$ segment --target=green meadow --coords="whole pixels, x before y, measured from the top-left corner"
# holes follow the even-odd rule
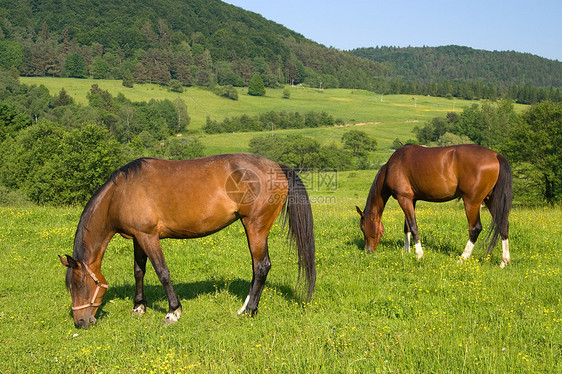
[[[403,250],[403,214],[395,200],[390,200],[382,218],[386,231],[376,252],[366,255],[355,206],[363,207],[376,170],[303,175],[313,204],[316,243],[317,285],[312,302],[304,305],[297,296],[297,254],[290,248],[278,222],[273,228],[269,243],[272,264],[256,318],[236,315],[248,292],[251,279],[251,260],[242,225],[238,222],[213,235],[193,240],[163,240],[163,248],[175,288],[183,307],[182,319],[175,325],[162,325],[168,306],[165,292],[149,264],[145,281],[148,309],[143,317],[132,316],[134,289],[132,241],[117,236],[110,242],[101,267],[110,287],[97,314],[98,324],[85,331],[73,327],[70,296],[64,285],[65,269],[56,255],[70,254],[82,207],[0,206],[0,373],[208,373],[309,372],[350,373],[562,373],[562,244],[561,207],[529,208],[517,204],[510,216],[511,265],[500,270],[501,247],[497,246],[491,258],[484,259],[490,214],[482,211],[483,230],[472,257],[464,263],[457,262],[469,234],[463,204],[455,201],[441,204],[417,203],[417,218],[425,254],[421,261]],[[393,139],[412,139],[411,128],[429,119],[474,103],[440,98],[383,95],[354,90],[323,90],[291,88],[291,99],[282,99],[282,90],[268,89],[266,98],[250,97],[239,88],[240,100],[221,99],[205,89],[193,87],[178,95],[156,85],[138,85],[128,90],[117,81],[21,78],[23,84],[43,84],[55,95],[63,86],[78,102],[87,103],[85,94],[93,82],[115,95],[121,92],[133,101],[179,97],[186,102],[192,119],[189,131],[204,141],[208,154],[247,150],[248,141],[257,133],[205,135],[200,130],[208,114],[215,119],[270,110],[325,111],[344,120],[348,127],[283,131],[310,135],[326,143],[339,142],[342,134],[353,125],[376,137],[379,147],[373,158],[381,163],[390,155]]]
[[[297,256],[289,247],[278,223],[270,234],[271,269],[256,318],[240,317],[235,313],[245,300],[251,278],[251,261],[242,225],[237,222],[215,235],[193,240],[164,240],[163,246],[176,291],[183,305],[183,316],[175,326],[161,325],[168,307],[165,293],[150,265],[145,282],[149,308],[143,317],[131,316],[134,291],[132,242],[115,236],[105,255],[102,270],[110,285],[98,315],[98,324],[86,331],[75,329],[71,315],[71,299],[64,285],[65,270],[56,255],[71,253],[74,231],[82,209],[41,207],[0,208],[0,355],[0,372],[101,373],[257,372],[436,373],[553,373],[562,371],[562,277],[560,208],[515,208],[510,216],[512,265],[500,270],[501,248],[497,248],[490,260],[483,260],[487,229],[483,231],[472,258],[463,264],[456,263],[467,239],[467,226],[462,203],[431,204],[419,202],[417,212],[425,255],[419,262],[413,253],[403,253],[403,215],[395,201],[390,201],[384,214],[385,235],[375,254],[364,254],[355,205],[363,206],[374,171],[338,173],[336,189],[325,190],[308,185],[313,203],[317,249],[317,288],[311,303],[304,306],[295,295],[297,283]],[[489,214],[485,211],[482,224],[489,226]]]
[[[52,95],[58,94],[62,88],[78,103],[88,105],[86,94],[93,83],[108,91],[114,96],[121,94],[133,101],[143,101],[168,99],[173,101],[179,98],[186,103],[191,120],[188,130],[190,134],[199,136],[206,147],[206,154],[228,153],[246,151],[250,138],[266,133],[242,133],[207,135],[200,130],[206,122],[207,117],[218,120],[245,114],[252,115],[270,111],[305,112],[309,111],[326,112],[344,121],[347,126],[339,127],[278,131],[273,127],[272,132],[276,134],[289,134],[296,133],[313,137],[325,144],[340,143],[341,136],[353,126],[375,137],[379,145],[379,150],[373,157],[377,159],[388,157],[390,144],[397,138],[404,142],[414,137],[411,131],[416,125],[423,126],[423,122],[437,116],[443,116],[450,111],[459,111],[479,102],[423,96],[399,95],[383,95],[363,90],[337,89],[318,90],[313,88],[289,87],[290,99],[283,99],[284,88],[266,90],[266,97],[255,97],[247,94],[247,88],[237,88],[240,97],[236,101],[219,97],[207,89],[199,87],[187,87],[183,93],[169,92],[166,87],[154,84],[138,84],[131,88],[124,87],[120,81],[106,80],[36,77],[21,77],[20,81],[25,84],[44,85]]]

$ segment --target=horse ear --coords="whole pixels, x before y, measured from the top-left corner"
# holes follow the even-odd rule
[[[356,209],[358,213],[361,217],[364,217],[364,212],[362,211],[361,210],[357,205],[356,208]]]
[[[61,263],[67,267],[75,268],[76,269],[80,267],[80,266],[77,261],[76,261],[69,255],[64,255],[67,257],[63,257],[59,255],[59,260],[60,258]]]

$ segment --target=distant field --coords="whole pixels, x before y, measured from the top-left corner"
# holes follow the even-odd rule
[[[290,89],[291,99],[282,99],[283,89],[267,89],[264,97],[247,96],[247,88],[237,88],[240,98],[235,101],[217,96],[205,88],[189,87],[181,94],[168,91],[165,87],[154,84],[137,84],[132,88],[125,88],[119,80],[103,80],[39,77],[21,77],[20,82],[27,84],[44,85],[52,95],[57,94],[63,87],[78,103],[87,104],[86,94],[93,83],[106,90],[115,96],[120,93],[134,101],[148,101],[152,99],[166,99],[174,100],[179,97],[183,99],[187,105],[192,121],[191,126],[196,129],[204,125],[207,116],[217,119],[245,114],[255,114],[268,111],[324,111],[349,123],[372,122],[383,122],[403,123],[407,121],[423,120],[455,109],[459,111],[474,102],[419,96],[397,95],[382,95],[362,90],[336,89],[319,90],[310,88],[294,87]]]
[[[153,84],[137,84],[132,88],[126,88],[118,80],[103,80],[35,77],[20,77],[21,82],[27,84],[44,85],[52,95],[57,94],[63,87],[78,103],[87,104],[86,94],[93,83],[115,96],[121,93],[133,101],[148,101],[152,99],[166,99],[174,100],[179,97],[186,102],[191,120],[189,128],[192,132],[200,129],[205,124],[207,116],[217,120],[244,114],[252,115],[269,111],[293,111],[304,112],[309,111],[326,112],[350,125],[354,125],[377,139],[380,149],[372,157],[374,161],[383,160],[390,154],[389,147],[396,138],[405,141],[414,137],[411,131],[416,125],[422,126],[425,121],[437,116],[442,116],[451,110],[461,112],[464,108],[480,102],[422,96],[402,95],[383,95],[362,90],[340,89],[327,89],[321,91],[317,89],[297,87],[290,88],[290,99],[283,99],[283,89],[267,89],[265,98],[247,95],[247,88],[238,88],[239,100],[235,101],[217,96],[208,90],[200,87],[188,87],[182,94],[170,92],[164,87]],[[248,142],[252,137],[268,133],[247,133],[206,135],[201,132],[202,140],[207,148],[207,154],[225,153],[247,151]],[[349,127],[337,128],[328,128],[281,131],[282,134],[297,133],[313,137],[324,144],[339,143],[342,135]],[[281,133],[274,129],[274,133]]]

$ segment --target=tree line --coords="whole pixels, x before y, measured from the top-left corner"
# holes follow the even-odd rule
[[[511,163],[514,179],[514,191],[517,199],[526,204],[538,204],[546,202],[553,204],[562,202],[562,153],[559,148],[562,141],[562,103],[555,103],[547,101],[532,105],[528,110],[521,114],[515,113],[512,101],[505,100],[495,103],[487,103],[480,106],[476,104],[460,113],[450,112],[444,117],[436,117],[420,127],[415,127],[413,131],[415,138],[408,140],[408,142],[434,146],[444,146],[465,143],[476,143],[496,150],[505,155]]]
[[[240,132],[273,131],[283,129],[291,129],[312,128],[330,126],[338,124],[343,124],[343,120],[337,119],[325,112],[316,112],[310,111],[303,114],[299,112],[275,111],[271,111],[253,116],[249,115],[243,115],[235,117],[228,117],[220,121],[207,117],[206,123],[203,128],[206,133],[210,134]]]

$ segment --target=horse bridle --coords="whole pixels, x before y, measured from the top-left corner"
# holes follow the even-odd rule
[[[90,304],[85,304],[80,306],[74,307],[73,305],[72,310],[79,310],[84,309],[90,307],[97,307],[101,305],[101,301],[100,303],[95,303],[95,300],[100,289],[103,288],[108,289],[108,285],[106,284],[101,283],[97,278],[93,271],[91,271],[87,265],[83,263],[82,264],[83,268],[86,270],[95,283],[96,285],[96,289],[92,298],[89,303]]]

